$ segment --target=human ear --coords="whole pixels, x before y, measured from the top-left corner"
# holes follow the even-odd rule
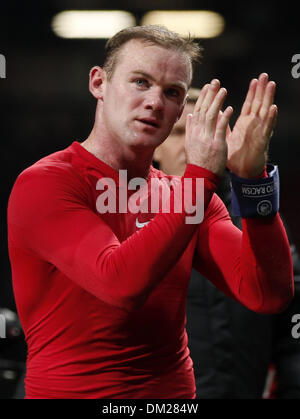
[[[91,93],[95,98],[99,100],[103,100],[103,93],[106,80],[106,73],[102,68],[98,66],[94,66],[90,71],[89,76],[89,89]]]

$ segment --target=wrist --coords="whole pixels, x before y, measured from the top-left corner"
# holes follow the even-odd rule
[[[254,179],[242,178],[230,172],[232,191],[232,206],[234,215],[244,217],[254,217],[275,215],[279,209],[279,178],[278,167],[270,164],[269,163],[262,174]]]
[[[266,169],[268,167],[265,165],[264,167],[252,172],[230,172],[232,173],[236,176],[243,179],[258,179],[266,177],[268,177]]]
[[[221,177],[216,173],[204,167],[197,165],[193,163],[187,163],[185,171],[184,176],[187,177],[192,174],[198,177],[208,178],[214,180],[214,182],[218,183],[221,179]]]

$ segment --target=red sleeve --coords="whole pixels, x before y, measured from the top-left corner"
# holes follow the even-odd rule
[[[74,173],[60,167],[42,168],[34,166],[19,176],[10,197],[8,211],[9,244],[23,249],[41,259],[52,264],[83,288],[103,301],[127,310],[135,309],[144,303],[149,294],[179,259],[199,225],[185,223],[185,213],[158,214],[149,224],[121,243],[108,225],[90,207],[85,187]],[[212,173],[193,165],[189,165],[186,170],[185,177],[192,178],[205,177],[205,206],[206,208],[215,190],[218,177]]]
[[[198,240],[198,256],[194,266],[227,295],[237,300],[251,310],[262,313],[273,313],[281,311],[290,303],[294,293],[293,271],[290,248],[286,232],[279,214],[274,217],[242,219],[243,228],[242,232],[232,224],[230,217],[222,201],[215,195],[207,211],[207,222],[200,225]]]

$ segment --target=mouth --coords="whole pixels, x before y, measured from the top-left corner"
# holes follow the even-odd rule
[[[138,119],[136,120],[148,126],[154,127],[155,128],[159,128],[159,124],[158,124],[157,120],[150,118],[140,118],[142,119]]]

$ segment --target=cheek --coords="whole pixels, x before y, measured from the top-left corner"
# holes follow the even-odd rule
[[[122,111],[127,108],[131,98],[130,91],[128,92],[121,83],[116,85],[115,85],[109,96],[109,102],[111,110],[118,113],[120,112],[118,111]]]
[[[168,120],[172,129],[174,125],[175,125],[179,118],[180,113],[178,109],[178,106],[175,106],[169,110],[168,115]]]
[[[168,139],[171,139],[171,136],[174,136],[171,133],[176,122],[176,116],[169,116],[165,115],[165,118],[167,122],[166,125],[166,130],[167,132],[166,137],[168,137]]]

